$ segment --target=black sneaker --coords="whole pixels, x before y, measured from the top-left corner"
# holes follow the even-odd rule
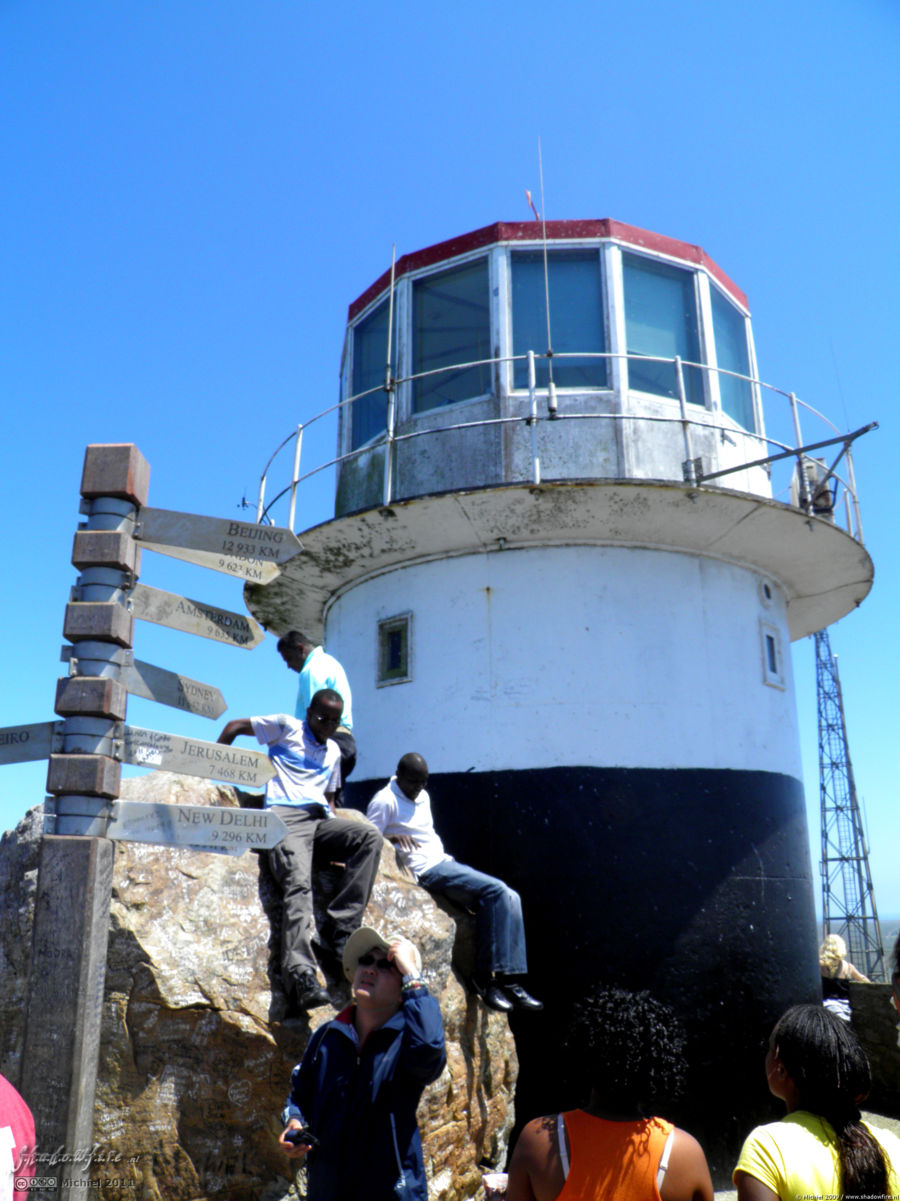
[[[297,978],[290,990],[289,997],[289,1014],[294,1017],[297,1011],[304,1013],[309,1010],[331,1004],[327,993],[319,983],[314,972],[308,971]]]

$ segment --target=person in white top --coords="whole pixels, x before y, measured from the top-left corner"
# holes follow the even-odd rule
[[[289,1017],[298,1017],[307,1010],[330,1002],[316,975],[317,962],[311,938],[313,922],[312,857],[345,865],[338,888],[328,901],[318,944],[320,955],[339,965],[346,940],[360,925],[376,878],[382,843],[377,831],[368,823],[334,819],[334,800],[340,784],[340,750],[332,736],[342,718],[342,698],[334,690],[322,689],[314,695],[302,722],[287,714],[231,720],[224,728],[218,741],[230,745],[237,736],[250,735],[266,746],[276,774],[266,787],[265,808],[273,808],[289,830],[284,840],[268,853],[269,866],[283,894],[281,975],[288,1001]]]
[[[476,972],[470,984],[489,1007],[503,1013],[515,1008],[540,1011],[544,1005],[526,992],[519,980],[527,971],[525,936],[520,897],[515,891],[496,878],[459,863],[444,850],[443,843],[434,828],[429,795],[425,789],[428,779],[428,765],[419,753],[407,753],[400,759],[394,778],[371,799],[365,816],[399,849],[401,859],[424,889],[476,913]]]

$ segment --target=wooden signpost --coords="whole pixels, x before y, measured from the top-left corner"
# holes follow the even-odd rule
[[[133,765],[221,780],[244,787],[261,787],[276,773],[267,755],[259,751],[238,749],[222,744],[190,739],[162,732],[127,725],[123,727],[120,756],[123,761]]]
[[[222,714],[227,706],[220,690],[212,686],[138,660],[134,661],[124,669],[122,681],[129,693],[198,715],[214,719]]]
[[[131,592],[132,608],[137,618],[251,650],[262,641],[265,633],[253,618],[141,584],[136,584]]]
[[[266,582],[302,547],[290,530],[145,507],[150,468],[133,444],[88,446],[80,485],[86,521],[75,535],[72,562],[81,572],[65,611],[63,659],[69,661],[70,674],[58,683],[55,709],[63,720],[0,728],[0,764],[48,758],[48,808],[56,827],[43,837],[36,894],[21,1089],[34,1114],[40,1150],[62,1150],[52,1189],[31,1190],[34,1197],[71,1198],[73,1187],[89,1187],[94,1103],[104,986],[114,840],[129,840],[221,852],[270,849],[285,836],[285,825],[271,812],[236,808],[119,802],[121,763],[191,774],[251,787],[263,785],[275,772],[265,754],[124,724],[128,693],[215,718],[226,708],[218,689],[134,659],[131,648],[135,617],[247,649],[257,646],[264,633],[251,618],[137,583],[142,547],[256,582]]]
[[[137,802],[118,800],[113,806],[113,814],[107,832],[108,839],[135,841],[164,845],[236,852],[271,849],[285,837],[286,827],[274,812],[266,810]]]
[[[291,558],[302,549],[300,542],[290,529],[259,525],[168,510],[144,507],[141,511],[139,524],[133,536],[149,549],[257,583],[268,583],[279,574],[279,564]]]
[[[0,764],[19,763],[49,758],[53,750],[62,750],[62,722],[44,722],[10,727],[0,728]]]

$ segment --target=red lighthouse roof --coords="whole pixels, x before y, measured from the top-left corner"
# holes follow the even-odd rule
[[[748,310],[747,297],[701,247],[604,217],[599,219],[547,221],[545,227],[538,221],[494,223],[403,256],[396,262],[395,273],[396,278],[491,245],[516,242],[541,243],[545,231],[548,242],[595,240],[612,240],[637,249],[659,254],[704,268],[737,303]],[[362,311],[389,285],[391,270],[387,270],[349,305],[348,320],[352,320]]]

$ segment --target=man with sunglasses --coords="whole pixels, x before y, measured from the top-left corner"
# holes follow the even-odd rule
[[[310,1009],[330,1003],[316,976],[317,959],[312,945],[313,911],[312,867],[313,859],[344,864],[339,886],[330,897],[320,929],[319,953],[340,964],[345,942],[360,923],[373,887],[380,859],[382,840],[370,823],[336,819],[334,800],[340,784],[340,750],[332,738],[341,721],[343,705],[340,694],[325,688],[314,695],[302,723],[286,714],[232,720],[224,728],[218,741],[230,745],[237,736],[252,735],[265,746],[277,775],[266,785],[265,808],[273,807],[289,831],[283,841],[268,853],[269,866],[283,894],[281,954],[281,979],[288,998],[288,1019],[297,1019]]]
[[[441,1010],[422,980],[420,955],[412,943],[398,935],[385,938],[372,928],[362,927],[347,940],[343,955],[344,972],[352,987],[353,1003],[313,1033],[302,1060],[292,1073],[290,1095],[281,1117],[284,1127],[278,1143],[288,1157],[308,1161],[308,1201],[426,1201],[427,1189],[416,1111],[424,1087],[439,1076],[446,1061]]]

